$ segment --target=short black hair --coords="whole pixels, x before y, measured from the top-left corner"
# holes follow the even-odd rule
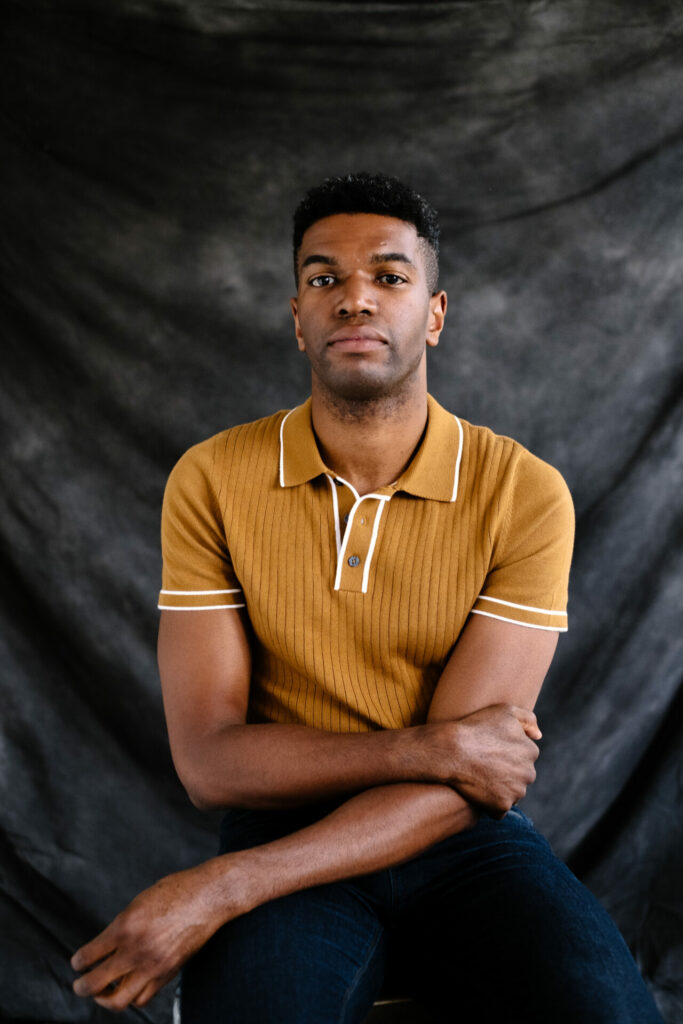
[[[432,293],[436,291],[438,282],[439,229],[438,216],[433,207],[416,191],[395,178],[379,173],[360,172],[325,179],[323,183],[310,189],[299,203],[294,214],[293,247],[295,279],[298,285],[298,256],[303,236],[310,226],[323,218],[337,214],[350,213],[371,213],[393,217],[415,225],[418,236],[426,242],[426,258],[427,284]]]

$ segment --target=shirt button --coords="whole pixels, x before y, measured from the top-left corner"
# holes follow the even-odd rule
[[[346,513],[343,517],[343,521],[346,523],[348,523],[349,515],[347,514]]]
[[[360,563],[360,559],[357,555],[353,555],[348,558],[348,565],[352,567],[357,567]]]
[[[364,525],[366,521],[365,517],[361,517],[360,520],[361,525]]]

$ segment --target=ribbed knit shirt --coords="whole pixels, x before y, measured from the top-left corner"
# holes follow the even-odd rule
[[[566,631],[567,582],[573,541],[573,507],[561,474],[516,442],[451,415],[429,395],[427,427],[409,466],[393,484],[363,496],[324,464],[312,428],[311,399],[295,409],[226,430],[188,450],[173,469],[166,488],[162,517],[163,582],[158,607],[181,612],[246,608],[253,632],[248,721],[299,723],[339,732],[405,727],[423,722],[438,678],[470,614],[489,616],[532,628]]]

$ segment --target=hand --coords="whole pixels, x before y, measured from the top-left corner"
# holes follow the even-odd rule
[[[167,876],[140,894],[97,937],[77,951],[71,959],[74,970],[87,972],[75,981],[73,987],[78,996],[91,996],[98,1005],[117,1012],[130,1005],[143,1006],[176,974],[179,969],[213,934],[226,921],[244,911],[233,893],[231,901],[226,896],[225,864],[215,858],[197,867]]]
[[[527,788],[536,778],[534,765],[540,751],[534,741],[542,736],[533,712],[512,705],[498,704],[481,709],[451,724],[456,732],[457,753],[453,775],[449,782],[463,797],[481,806],[494,817],[502,818],[512,805],[525,796]]]

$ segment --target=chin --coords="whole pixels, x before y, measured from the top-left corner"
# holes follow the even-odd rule
[[[372,410],[376,413],[381,409],[386,413],[394,411],[408,399],[410,391],[405,382],[371,380],[366,378],[362,380],[356,379],[352,381],[323,381],[323,393],[328,404],[336,409],[338,414],[356,419],[362,418]]]
[[[351,385],[345,388],[338,389],[335,393],[336,397],[342,400],[350,402],[363,402],[386,398],[391,396],[391,390],[379,385],[371,383]]]
[[[348,376],[330,378],[322,381],[325,390],[332,396],[340,400],[353,402],[358,401],[365,401],[388,397],[396,387],[396,382],[389,382],[368,376],[352,375]]]

